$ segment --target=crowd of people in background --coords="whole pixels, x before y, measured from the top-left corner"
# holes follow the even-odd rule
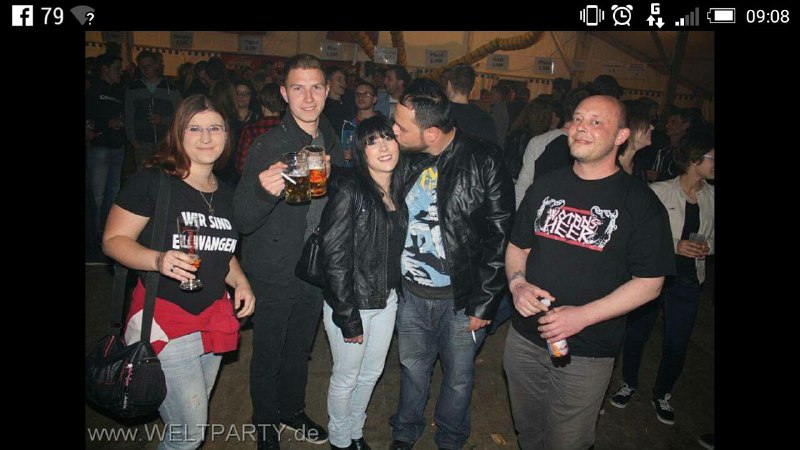
[[[228,68],[220,57],[179,66],[176,77],[165,77],[163,59],[158,52],[141,51],[127,69],[114,52],[87,59],[86,98],[87,262],[108,261],[101,248],[114,259],[141,270],[157,270],[170,279],[193,278],[189,263],[168,248],[148,249],[136,242],[153,212],[151,199],[157,166],[184,180],[192,209],[219,207],[235,226],[226,231],[239,246],[224,254],[214,292],[204,305],[231,298],[241,307],[239,317],[255,312],[250,384],[254,424],[268,426],[259,434],[258,449],[280,448],[274,426],[281,423],[337,448],[368,449],[363,432],[366,409],[396,326],[402,371],[398,412],[390,418],[395,449],[410,449],[423,432],[430,371],[437,357],[443,361],[443,390],[435,408],[436,442],[440,448],[462,448],[470,434],[469,406],[474,378],[474,357],[484,339],[512,318],[504,361],[520,448],[588,448],[594,441],[596,419],[605,397],[615,358],[622,348],[623,380],[609,404],[623,409],[636,391],[642,353],[661,306],[665,313],[665,347],[652,399],[658,420],[668,425],[676,421],[670,393],[682,370],[705,276],[706,257],[714,254],[714,126],[705,121],[699,108],[661,107],[649,97],[622,100],[624,89],[608,74],[570,90],[532,96],[529,89],[500,82],[474,96],[476,74],[472,65],[460,64],[446,70],[439,81],[412,77],[403,65],[375,66],[363,76],[344,66],[324,66],[310,54],[293,56],[280,74],[272,61],[257,67]],[[310,144],[324,147],[329,157],[330,195],[300,208],[283,202],[282,154]],[[307,361],[321,316],[335,361],[327,405],[330,419],[327,431],[304,413]],[[324,291],[295,277],[294,267],[305,239],[319,226],[331,288]],[[566,369],[554,368],[545,348],[548,340],[570,339],[571,360]],[[592,237],[563,235],[554,220],[596,220]],[[171,398],[173,411],[161,411],[165,423],[208,419],[206,412],[182,413],[185,403]],[[220,362],[217,358],[197,362],[207,376],[195,389],[209,394]],[[568,398],[562,388],[588,376],[592,381]],[[187,295],[165,290],[167,300],[187,309]],[[214,144],[215,156],[208,161],[199,157],[205,139]],[[577,264],[584,268],[580,283],[567,276]],[[202,355],[202,343],[195,339],[184,348]],[[119,190],[124,179],[139,169],[125,189]],[[582,219],[565,216],[589,211]],[[591,320],[577,313],[592,310]],[[375,263],[364,266],[355,256]],[[380,275],[363,273],[366,266]]]

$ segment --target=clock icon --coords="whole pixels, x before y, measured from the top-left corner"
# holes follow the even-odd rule
[[[620,6],[616,5],[612,5],[612,17],[614,21],[614,25],[617,26],[619,25],[630,26],[630,22],[632,17],[632,5],[624,5]]]

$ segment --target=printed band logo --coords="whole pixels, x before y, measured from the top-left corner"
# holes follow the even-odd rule
[[[33,5],[12,5],[12,26],[33,26]]]
[[[617,229],[616,220],[619,214],[617,210],[604,210],[597,206],[593,206],[590,211],[565,206],[565,201],[553,199],[548,196],[543,200],[534,223],[534,231],[536,235],[601,252],[611,239],[613,232]]]

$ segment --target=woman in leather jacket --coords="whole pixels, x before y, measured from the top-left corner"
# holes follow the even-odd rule
[[[401,282],[400,259],[406,234],[407,218],[402,191],[401,154],[389,121],[381,114],[362,121],[356,129],[356,149],[353,154],[354,173],[352,177],[338,177],[331,180],[331,196],[323,211],[320,226],[320,240],[321,256],[328,287],[325,291],[324,324],[331,348],[333,368],[328,395],[329,437],[332,448],[368,449],[363,434],[367,406],[375,385],[383,370],[394,327],[397,305],[397,289]]]

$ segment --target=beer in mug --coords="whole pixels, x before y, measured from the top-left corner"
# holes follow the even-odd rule
[[[321,197],[325,195],[327,190],[327,176],[325,164],[325,150],[323,147],[310,145],[303,148],[308,154],[308,168],[310,188],[312,197]]]

